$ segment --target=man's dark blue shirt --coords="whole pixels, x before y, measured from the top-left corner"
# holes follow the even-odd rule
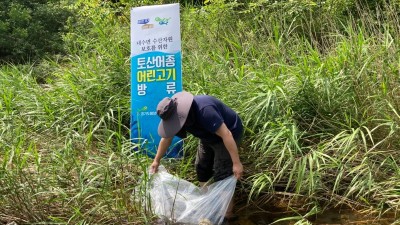
[[[242,122],[238,114],[222,102],[214,97],[206,95],[198,95],[194,97],[188,117],[185,124],[182,129],[178,132],[177,136],[182,138],[186,138],[186,132],[190,133],[196,137],[200,138],[203,142],[208,143],[215,143],[223,140],[217,135],[215,133],[222,124],[225,123],[227,127],[231,132],[235,139],[239,139],[241,136],[243,131],[243,127]]]

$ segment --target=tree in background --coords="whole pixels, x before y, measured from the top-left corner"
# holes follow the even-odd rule
[[[64,25],[68,18],[72,15],[70,11],[66,6],[62,0],[0,0],[0,62],[21,62],[29,60],[34,60],[49,54],[59,53],[63,51],[62,34],[65,30]]]

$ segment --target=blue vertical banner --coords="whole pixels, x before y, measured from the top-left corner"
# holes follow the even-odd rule
[[[143,6],[131,9],[131,128],[131,140],[138,145],[138,150],[142,151],[151,157],[154,157],[157,151],[157,147],[161,138],[158,134],[157,131],[160,120],[156,112],[156,108],[159,101],[166,97],[170,97],[177,92],[182,91],[182,75],[180,21],[179,4],[168,4],[164,5]],[[177,137],[175,137],[171,146],[166,154],[167,157],[174,158],[181,157],[182,153],[183,141]]]

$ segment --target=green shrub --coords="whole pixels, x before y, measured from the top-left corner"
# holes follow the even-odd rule
[[[62,33],[64,30],[64,25],[67,20],[72,14],[64,4],[58,0],[49,1],[39,0],[27,1],[29,0],[3,0],[0,5],[0,61],[5,62],[5,61],[20,62],[39,58],[49,53],[52,54],[62,52],[63,48],[62,41]]]

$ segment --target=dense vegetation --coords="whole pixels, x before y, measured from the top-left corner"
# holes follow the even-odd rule
[[[19,62],[34,61],[38,58],[48,54],[63,53],[62,34],[65,31],[64,26],[67,21],[68,17],[72,16],[72,13],[64,2],[57,0],[50,1],[36,0],[0,0],[0,62]]]
[[[238,186],[238,193],[248,199],[250,204],[269,203],[275,199],[285,198],[289,207],[299,211],[299,217],[290,218],[300,224],[309,224],[309,215],[321,213],[326,208],[345,205],[365,211],[378,213],[378,217],[398,210],[400,203],[400,8],[399,1],[272,1],[260,0],[236,1],[208,0],[203,4],[183,0],[181,15],[184,89],[192,92],[217,96],[241,114],[246,126],[245,139],[240,151],[245,168],[245,177]],[[133,146],[129,139],[130,92],[129,39],[129,8],[147,4],[170,3],[174,1],[102,1],[76,0],[64,5],[74,16],[64,24],[67,32],[63,35],[62,44],[65,53],[42,59],[33,64],[3,64],[0,69],[0,222],[34,223],[109,224],[145,224],[152,220],[152,214],[138,203],[133,189],[141,184],[141,176],[152,160],[131,150]],[[196,142],[189,138],[186,148],[188,158],[176,162],[165,160],[171,171],[189,180],[194,180],[191,162]]]

